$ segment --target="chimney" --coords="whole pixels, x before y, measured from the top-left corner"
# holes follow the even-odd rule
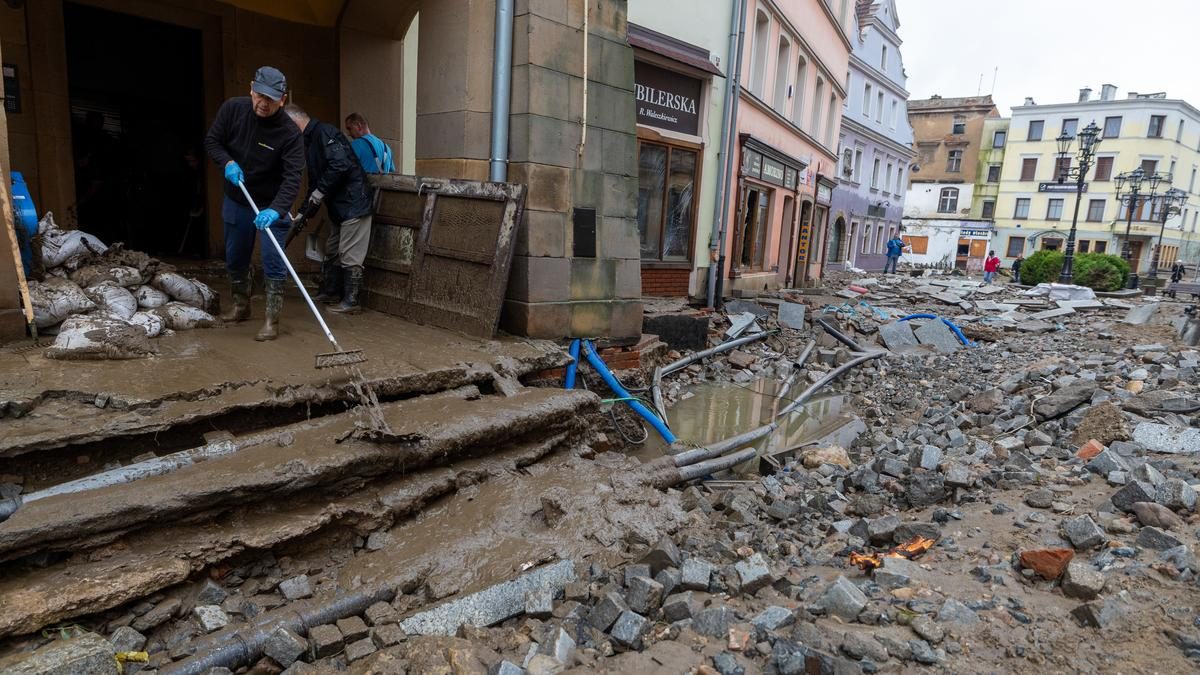
[[[1115,85],[1109,84],[1103,84],[1101,90],[1100,101],[1109,101],[1114,100],[1117,88]]]
[[[1127,98],[1130,99],[1137,99],[1139,96],[1138,92],[1132,91],[1131,91],[1127,93]]]
[[[1037,105],[1032,97],[1025,97],[1024,101],[1024,105],[1027,106],[1032,106]]]
[[[1079,90],[1079,95],[1078,102],[1089,102],[1092,91],[1091,87],[1084,87]]]

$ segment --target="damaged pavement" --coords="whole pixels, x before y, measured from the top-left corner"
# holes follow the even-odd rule
[[[39,376],[5,391],[9,400],[33,401],[4,438],[6,458],[32,468],[57,464],[65,474],[21,477],[25,495],[98,470],[91,462],[130,463],[156,433],[170,444],[225,448],[168,473],[28,502],[0,527],[5,664],[77,659],[125,658],[124,672],[768,673],[1040,670],[1081,672],[1193,670],[1200,655],[1195,485],[1200,484],[1200,352],[1179,340],[1184,303],[1132,298],[1060,301],[956,278],[845,277],[822,291],[783,291],[730,304],[725,315],[688,314],[709,347],[764,331],[736,347],[653,377],[658,361],[620,372],[621,383],[646,399],[657,378],[672,430],[695,429],[693,417],[720,418],[713,436],[627,446],[618,440],[638,421],[622,409],[589,368],[580,367],[581,384],[600,393],[561,389],[566,350],[548,343],[464,338],[370,314],[369,322],[395,322],[394,340],[412,340],[411,349],[385,348],[347,322],[348,342],[372,355],[363,371],[381,399],[386,431],[366,425],[348,382],[297,366],[256,377],[252,356],[243,365],[244,383],[201,384],[199,374],[220,372],[203,346],[238,327],[177,336],[167,345],[197,366],[172,380],[101,392],[27,353]],[[748,458],[731,471],[663,476],[681,454]],[[320,342],[297,321],[297,354]],[[237,432],[205,436],[198,430],[226,422]],[[246,413],[267,405],[277,413],[268,422]],[[799,399],[795,423],[777,417]],[[84,430],[61,421],[98,419]],[[721,401],[750,396],[727,411]]]

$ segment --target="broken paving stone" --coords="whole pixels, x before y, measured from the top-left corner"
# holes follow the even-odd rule
[[[1172,454],[1185,454],[1200,453],[1200,428],[1179,428],[1152,422],[1142,422],[1135,427],[1133,434],[1133,440],[1142,445],[1149,451]]]
[[[1128,513],[1133,511],[1133,504],[1140,502],[1154,502],[1157,491],[1152,485],[1136,480],[1130,480],[1126,485],[1112,495],[1110,499],[1116,508]]]
[[[914,468],[920,468],[928,471],[932,471],[936,469],[942,458],[942,451],[936,447],[931,445],[923,445],[922,447],[914,449],[910,454],[910,466]]]
[[[1024,499],[1025,503],[1029,506],[1034,508],[1047,509],[1052,506],[1054,499],[1054,495],[1052,491],[1047,488],[1043,488],[1033,491],[1027,494]]]
[[[377,602],[369,607],[364,613],[371,626],[378,626],[397,622],[399,617],[395,609],[389,603],[383,602]]]
[[[892,351],[900,351],[906,348],[916,347],[919,343],[913,332],[911,325],[907,322],[898,321],[879,325],[879,334],[885,346]]]
[[[791,610],[780,606],[772,606],[768,607],[751,620],[751,624],[766,631],[773,631],[790,625],[794,620],[794,616]]]
[[[554,600],[554,590],[551,588],[534,588],[527,591],[524,597],[524,613],[529,616],[542,619],[547,618],[552,615]]]
[[[279,627],[268,636],[263,646],[263,653],[281,666],[286,668],[296,661],[308,649],[308,641],[294,632],[283,627]]]
[[[780,305],[778,311],[778,321],[783,327],[796,330],[805,330],[805,319],[806,305],[784,301]]]
[[[603,596],[587,615],[587,621],[594,627],[602,631],[607,631],[629,607],[622,596],[616,592],[610,591]]]
[[[876,569],[873,575],[874,582],[882,588],[889,591],[909,585],[920,573],[920,569],[916,562],[903,558],[895,557],[884,557],[882,566]]]
[[[956,335],[940,320],[929,320],[915,330],[914,334],[920,343],[932,346],[937,352],[945,354],[956,352],[963,347]]]
[[[1155,502],[1172,510],[1183,511],[1195,511],[1197,500],[1196,491],[1191,485],[1179,478],[1172,478],[1164,481],[1157,489]]]
[[[939,644],[944,638],[945,634],[945,630],[928,615],[921,614],[913,617],[910,623],[910,628],[921,638],[932,644]]]
[[[680,588],[681,580],[681,575],[679,570],[674,568],[667,568],[660,571],[653,579],[663,586],[663,597],[668,596]]]
[[[1033,405],[1034,412],[1038,421],[1042,422],[1062,416],[1084,403],[1090,401],[1098,388],[1098,384],[1093,381],[1084,381],[1064,387],[1054,393],[1038,400]]]
[[[362,659],[378,651],[370,638],[364,638],[346,646],[345,653],[346,659],[352,663]]]
[[[1052,581],[1058,579],[1063,573],[1074,555],[1073,549],[1059,548],[1051,549],[1035,549],[1021,552],[1019,559],[1022,567],[1032,570],[1044,579]]]
[[[133,628],[128,626],[123,626],[116,629],[109,638],[115,652],[126,652],[141,651],[147,641],[146,636]]]
[[[693,557],[685,560],[681,568],[682,581],[680,586],[686,590],[708,591],[712,574],[715,568],[713,564],[702,559]]]
[[[229,616],[218,606],[212,605],[202,605],[194,608],[193,613],[201,629],[205,633],[211,633],[224,627],[230,622]]]
[[[1133,325],[1144,325],[1148,323],[1153,316],[1158,307],[1158,303],[1147,303],[1147,304],[1132,308],[1128,312],[1121,322]]]
[[[1103,589],[1105,582],[1104,576],[1089,563],[1074,559],[1068,566],[1062,581],[1062,588],[1066,596],[1083,600],[1091,600],[1098,596]]]
[[[1137,538],[1136,543],[1139,547],[1162,551],[1168,549],[1173,548],[1182,544],[1180,540],[1172,535],[1152,526],[1147,526],[1142,528]]]
[[[1152,502],[1138,502],[1133,504],[1132,510],[1141,525],[1180,531],[1184,525],[1183,521],[1175,512],[1163,505]]]
[[[826,588],[819,601],[819,605],[829,615],[838,617],[847,622],[853,622],[867,605],[867,598],[861,590],[843,575],[839,575],[835,581]]]
[[[693,591],[684,591],[669,596],[664,603],[662,609],[664,618],[669,622],[674,623],[674,622],[692,618],[696,606],[696,602]]]
[[[1105,476],[1115,471],[1129,472],[1130,468],[1125,458],[1121,456],[1111,449],[1104,449],[1092,458],[1085,467],[1090,471],[1098,475]]]
[[[346,643],[352,643],[367,637],[369,633],[369,629],[363,620],[357,616],[351,616],[336,621],[336,625]]]
[[[622,612],[614,624],[609,634],[618,645],[633,650],[640,650],[642,646],[642,639],[651,623],[644,617],[634,612],[627,610]]]
[[[771,314],[770,310],[757,303],[739,299],[733,299],[724,303],[724,310],[729,314],[735,314],[750,313],[754,315],[756,319],[766,319],[770,318]]]
[[[734,610],[724,605],[719,605],[706,608],[694,615],[692,627],[694,631],[701,635],[718,638],[726,638],[730,627],[738,621]]]
[[[503,660],[492,666],[488,671],[488,675],[526,675],[525,669],[506,660]]]
[[[744,667],[739,664],[735,656],[728,651],[723,651],[712,658],[715,672],[721,675],[745,675],[746,671]],[[701,675],[699,669],[696,675]]]
[[[392,534],[388,531],[378,530],[371,533],[368,537],[366,543],[367,550],[372,551],[378,551],[383,549],[390,545],[393,539]]]
[[[568,667],[573,663],[576,647],[576,642],[563,628],[557,627],[548,638],[538,644],[537,653],[547,656],[563,666]]]
[[[918,472],[909,478],[905,493],[909,503],[915,508],[919,508],[939,503],[947,497],[942,475],[930,472]]]
[[[311,585],[307,575],[300,575],[286,580],[279,584],[279,590],[287,600],[292,601],[311,597],[313,595]]]
[[[757,357],[751,355],[741,350],[734,350],[726,357],[729,364],[737,368],[748,369],[757,361]]]
[[[963,626],[970,626],[978,624],[980,620],[976,612],[957,600],[950,598],[945,600],[937,614],[937,621],[941,623],[952,623]]]
[[[888,652],[880,643],[875,640],[849,631],[844,637],[839,647],[842,652],[856,661],[868,661],[874,663],[882,663],[888,659]]]
[[[1112,597],[1098,603],[1094,602],[1084,603],[1070,612],[1082,626],[1089,627],[1102,628],[1112,623],[1125,612],[1125,605],[1118,598]]]
[[[336,626],[331,624],[315,626],[309,630],[309,638],[311,653],[314,660],[325,658],[341,651],[343,643],[343,636]]]
[[[210,579],[206,579],[202,584],[196,595],[196,605],[220,605],[228,596],[228,592],[219,584]]]
[[[869,542],[873,545],[879,546],[891,543],[895,530],[899,527],[901,523],[897,515],[893,514],[869,521],[867,528],[867,535]]]
[[[407,634],[398,624],[392,623],[372,627],[371,634],[371,638],[377,648],[382,649],[401,643],[407,640]]]
[[[139,631],[145,632],[159,626],[177,615],[182,608],[182,601],[177,598],[170,598],[161,602],[133,622],[132,627]]]
[[[1064,522],[1063,526],[1064,534],[1075,549],[1080,550],[1092,549],[1104,543],[1105,537],[1103,532],[1090,516],[1082,515]]]
[[[1133,471],[1131,476],[1135,479],[1147,483],[1155,487],[1156,491],[1165,483],[1166,479],[1158,470],[1148,463],[1139,465]]]
[[[773,581],[771,572],[761,553],[756,553],[750,557],[735,564],[735,569],[738,575],[741,591],[746,594],[753,594]]]
[[[639,614],[646,615],[650,614],[659,608],[663,600],[663,585],[647,577],[637,576],[630,580],[629,587],[625,596],[626,603],[630,609]]]
[[[652,578],[651,570],[648,564],[632,564],[624,566],[624,573],[623,578],[624,582],[624,586],[628,587],[634,578],[639,576],[648,578]]]
[[[529,656],[524,663],[524,669],[519,671],[520,675],[556,675],[564,670],[564,665],[550,656],[534,653]],[[456,672],[468,672],[470,671],[456,669]]]
[[[681,556],[679,549],[669,537],[663,537],[640,562],[649,566],[652,578],[665,569],[679,567]]]
[[[966,406],[968,410],[983,414],[990,414],[1002,408],[1005,402],[1005,396],[1004,392],[997,388],[992,388],[976,395],[966,401]]]

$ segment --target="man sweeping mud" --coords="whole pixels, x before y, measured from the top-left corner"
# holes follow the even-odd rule
[[[249,97],[230,98],[221,106],[205,140],[206,153],[222,168],[226,181],[222,215],[224,224],[226,265],[232,291],[233,308],[221,318],[231,322],[245,321],[250,315],[250,292],[249,267],[257,230],[271,229],[279,241],[284,239],[290,227],[289,209],[299,193],[305,160],[300,130],[283,111],[287,93],[286,77],[270,65],[256,70]],[[278,323],[287,271],[275,248],[264,241],[260,245],[266,292],[265,323],[254,339],[261,341],[276,339],[278,332]],[[244,183],[255,203],[266,206],[256,216],[237,185]]]

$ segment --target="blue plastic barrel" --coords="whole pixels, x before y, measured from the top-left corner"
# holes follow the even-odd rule
[[[13,213],[18,243],[24,266],[25,273],[28,278],[32,271],[32,253],[31,242],[38,230],[38,220],[33,200],[22,174],[15,171],[12,174],[12,185]]]

